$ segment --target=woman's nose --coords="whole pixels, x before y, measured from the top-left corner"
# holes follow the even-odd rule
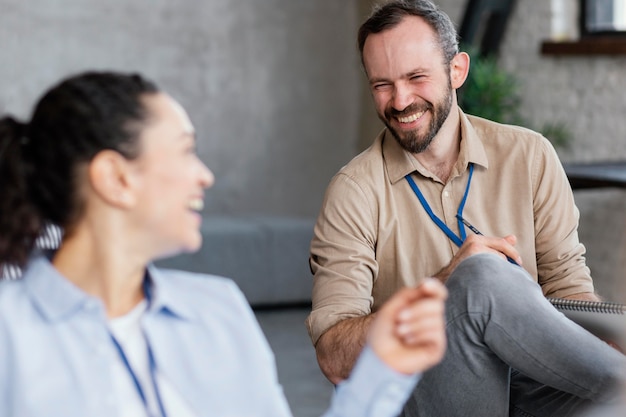
[[[202,162],[200,162],[201,164],[200,180],[204,188],[208,188],[212,187],[215,181],[215,179],[214,175],[210,169]]]

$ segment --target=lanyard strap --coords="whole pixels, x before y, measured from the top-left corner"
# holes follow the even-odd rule
[[[111,332],[110,336],[119,356],[131,377],[135,386],[137,392],[149,417],[153,417],[148,402],[145,392],[137,376],[132,367],[124,350],[121,345]],[[149,365],[149,373],[151,382],[159,408],[160,416],[158,417],[167,417],[156,379],[156,364],[153,353],[148,340],[143,333],[144,339],[146,343]],[[148,303],[150,303],[152,294],[147,273],[143,283],[143,291]]]
[[[469,165],[469,175],[468,180],[464,194],[460,204],[458,208],[456,217],[459,229],[460,236],[458,236],[438,217],[434,213],[417,185],[411,177],[409,173],[405,177],[423,207],[431,219],[448,237],[455,244],[460,247],[466,238],[466,234],[464,225],[462,222],[462,215],[469,192],[473,173],[474,166],[471,162]]]
[[[114,336],[110,334],[113,343],[121,359],[132,379],[136,389],[140,397],[146,411],[149,417],[154,417],[151,412],[145,392],[124,351],[121,345]],[[152,350],[147,342],[147,350],[149,362],[149,372],[151,381],[155,394],[159,408],[160,413],[160,417],[167,417],[165,411],[156,380],[156,366],[152,352]]]

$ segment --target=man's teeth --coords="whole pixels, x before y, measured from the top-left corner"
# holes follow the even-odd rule
[[[204,207],[204,203],[202,199],[194,199],[189,202],[189,208],[195,211],[201,211],[203,208]]]
[[[421,117],[424,113],[423,111],[421,112],[415,113],[411,115],[404,117],[398,117],[398,120],[402,123],[410,123],[416,120]]]

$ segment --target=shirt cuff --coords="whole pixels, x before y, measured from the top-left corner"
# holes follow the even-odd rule
[[[338,416],[391,417],[399,414],[422,374],[405,375],[395,371],[384,364],[380,358],[374,353],[370,347],[366,346],[362,352],[349,378],[337,386],[330,413],[325,415],[327,417]]]

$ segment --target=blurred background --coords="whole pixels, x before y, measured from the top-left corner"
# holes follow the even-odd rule
[[[155,80],[185,106],[198,129],[200,155],[216,175],[217,181],[207,198],[206,213],[232,216],[263,215],[314,218],[329,178],[356,153],[368,146],[380,127],[363,80],[355,43],[356,29],[375,2],[370,0],[239,0],[205,0],[201,1],[167,0],[0,0],[0,108],[24,118],[42,91],[64,76],[87,69],[110,69],[142,72]],[[552,2],[517,2],[513,5],[497,54],[498,65],[515,76],[522,92],[518,111],[534,129],[554,120],[566,125],[571,134],[567,146],[557,149],[563,161],[626,160],[625,73],[626,55],[620,54],[559,56],[540,54],[542,42],[553,37]],[[626,220],[626,194],[613,190],[576,193],[582,213],[581,238],[588,246],[590,267],[599,278],[624,270],[624,263]],[[436,3],[460,25],[469,1],[440,0]]]
[[[24,119],[42,92],[64,76],[91,68],[141,72],[151,78],[184,105],[195,125],[199,140],[199,154],[217,178],[214,188],[207,193],[205,217],[235,222],[234,226],[220,231],[230,237],[235,229],[245,241],[241,225],[249,221],[255,231],[258,218],[275,219],[262,225],[264,231],[281,229],[267,238],[277,240],[295,224],[300,228],[290,256],[300,268],[277,288],[267,287],[270,292],[292,285],[304,288],[298,297],[254,299],[255,287],[224,264],[202,264],[211,254],[206,251],[193,261],[204,271],[239,277],[279,358],[279,371],[296,416],[318,415],[330,396],[330,387],[320,375],[302,323],[306,314],[310,279],[307,262],[309,233],[328,181],[338,169],[371,143],[381,126],[373,110],[361,69],[356,44],[356,30],[375,2],[370,0],[194,0],[0,0],[0,109]],[[617,47],[599,50],[600,41],[568,55],[550,49],[555,43],[574,44],[586,33],[579,28],[581,1],[530,2],[437,0],[437,4],[460,26],[473,9],[480,22],[475,37],[480,38],[490,20],[479,8],[491,3],[508,7],[492,56],[493,71],[505,72],[504,87],[514,85],[514,112],[519,122],[543,132],[552,140],[563,162],[626,161],[626,50],[623,37]],[[581,212],[580,238],[587,248],[588,262],[601,296],[622,302],[626,265],[626,191],[614,188],[576,190],[575,197]],[[244,263],[266,240],[260,239],[241,252],[241,241],[232,244],[237,252],[235,262]],[[473,64],[482,62],[480,49],[472,54]],[[218,241],[208,248],[223,248]],[[273,262],[263,255],[258,262]],[[257,272],[259,281],[268,278]],[[300,223],[283,223],[286,218]]]

